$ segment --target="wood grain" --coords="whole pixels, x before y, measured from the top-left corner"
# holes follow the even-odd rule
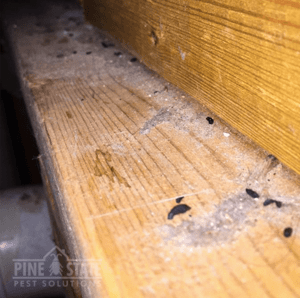
[[[35,100],[40,97],[39,89],[49,90],[49,94],[39,108],[43,113],[52,147],[48,154],[57,165],[56,171],[50,173],[58,179],[61,195],[59,206],[63,217],[67,218],[76,242],[75,246],[83,257],[102,259],[101,275],[109,297],[166,297],[180,297],[184,295],[191,297],[253,297],[254,293],[260,297],[295,297],[299,296],[299,238],[285,239],[282,234],[283,227],[293,225],[298,236],[298,220],[291,204],[285,207],[283,214],[277,214],[273,208],[263,215],[262,203],[248,206],[247,199],[243,200],[246,185],[251,183],[251,176],[243,182],[234,179],[235,167],[231,157],[226,166],[205,148],[197,149],[197,139],[165,125],[154,128],[146,135],[139,134],[139,129],[146,120],[143,116],[149,108],[145,102],[140,102],[135,94],[110,79],[99,78],[88,82],[84,80],[55,82],[49,85],[35,81],[36,88],[30,83]],[[173,222],[167,221],[167,214],[175,204],[175,198],[184,195],[184,201],[192,208],[190,212],[174,218]],[[264,172],[258,165],[264,169],[268,162],[255,161],[249,171],[254,174],[253,179],[261,180],[263,192],[265,176],[256,176],[254,167],[259,167],[258,173]],[[266,169],[267,173],[281,171],[278,165]],[[77,99],[83,95],[87,101],[82,105]],[[299,191],[299,178],[292,185]],[[60,93],[59,97],[50,94],[52,89]],[[96,289],[92,296],[96,297],[101,290]],[[65,110],[71,114],[72,118],[67,117]],[[221,210],[212,208],[215,203]],[[236,211],[241,215],[234,218]],[[291,190],[285,188],[285,194]],[[72,98],[68,103],[65,98]]]
[[[172,1],[108,0],[83,0],[87,20],[93,24],[106,30],[141,59],[141,61],[164,77],[196,98],[238,130],[248,136],[258,144],[273,154],[295,171],[300,173],[300,38],[299,34],[300,24],[300,1],[236,1],[230,0],[208,1],[189,1],[176,0]]]
[[[23,92],[40,150],[44,180],[52,196],[49,202],[62,240],[66,245],[71,258],[88,260],[91,271],[96,259],[100,264],[100,281],[81,287],[82,297],[273,297],[298,297],[300,273],[299,203],[300,177],[199,103],[138,63],[130,62],[132,56],[119,47],[104,48],[101,43],[108,40],[96,30],[83,24],[77,25],[58,2],[39,10],[45,13],[37,16],[53,26],[52,32],[35,27],[35,20],[22,15],[8,22]],[[168,221],[168,213],[176,205],[175,198],[184,196],[182,203],[192,208]],[[263,203],[267,198],[279,200],[284,204],[281,209],[274,204],[264,207]],[[75,37],[63,44],[56,41],[70,31]],[[255,199],[246,194],[246,188],[255,190],[260,197]],[[294,228],[291,237],[283,237],[283,230],[287,227]],[[207,122],[207,116],[215,120],[212,125]],[[73,14],[78,16],[80,11],[73,7]],[[52,40],[48,46],[43,45],[45,39]],[[113,54],[122,51],[122,58]],[[64,53],[64,58],[57,57],[58,53]],[[58,22],[54,15],[61,15]]]

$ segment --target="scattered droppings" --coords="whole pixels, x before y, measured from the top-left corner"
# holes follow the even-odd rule
[[[123,55],[122,54],[121,52],[114,52],[114,55],[119,57]]]
[[[158,91],[154,91],[154,95],[158,94],[160,92]]]
[[[229,137],[231,135],[228,133],[224,133],[222,134],[226,137]]]
[[[195,218],[192,214],[193,221],[188,216],[193,212],[188,212],[184,217],[186,216],[179,225],[175,226],[167,224],[160,228],[161,235],[165,241],[174,241],[174,244],[183,245],[184,247],[189,246],[206,246],[217,245],[230,242],[234,239],[236,239],[237,234],[236,233],[243,230],[248,226],[255,226],[255,222],[256,216],[249,216],[257,207],[257,203],[253,200],[249,200],[243,193],[225,200],[220,204],[215,207],[212,211],[199,217],[198,214]]]
[[[136,59],[138,58],[134,57],[130,59],[130,62],[136,62],[138,60]]]
[[[169,220],[172,220],[175,215],[184,213],[192,208],[185,204],[181,204],[179,205],[178,205],[172,208],[173,209],[169,212],[168,217]]]
[[[77,54],[77,51],[73,51],[73,54]]]
[[[105,48],[112,47],[114,47],[114,44],[112,43],[106,42],[102,42],[102,46]]]
[[[251,189],[246,189],[246,193],[253,198],[259,198],[259,196],[256,192]]]
[[[85,55],[89,55],[93,52],[89,51],[85,53],[87,54]]]
[[[288,227],[284,229],[283,235],[286,237],[290,237],[291,236],[293,231],[291,227]]]
[[[214,119],[210,118],[212,117],[207,117],[206,120],[207,120],[209,124],[213,124],[214,123]]]
[[[263,204],[265,206],[267,206],[273,203],[275,203],[277,207],[277,208],[281,208],[282,206],[282,202],[276,200],[270,199],[266,199]]]
[[[75,35],[72,33],[70,33],[69,36],[72,37]]]
[[[185,196],[181,196],[181,197],[176,198],[176,203],[178,203],[179,204],[182,200],[184,197]]]
[[[57,58],[63,58],[64,56],[64,54],[59,54],[58,53]]]
[[[84,98],[81,98],[81,101],[84,101]]]

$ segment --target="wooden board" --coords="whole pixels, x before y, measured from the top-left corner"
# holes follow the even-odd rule
[[[49,204],[61,238],[59,245],[65,243],[70,258],[87,260],[89,268],[100,261],[100,279],[85,286],[80,284],[83,297],[278,297],[299,297],[300,264],[299,209],[300,177],[272,156],[245,137],[195,100],[136,62],[131,62],[132,56],[109,40],[96,29],[83,23],[82,10],[71,5],[67,9],[57,2],[41,1],[35,9],[40,13],[32,17],[24,7],[17,15],[7,18],[7,30],[12,42],[23,92],[39,147],[44,181],[51,194]],[[176,204],[177,197],[184,197],[181,203],[191,207],[188,211],[168,219],[169,212]],[[281,208],[277,208],[275,203],[263,206],[266,199],[273,199],[282,202]],[[294,229],[290,237],[284,237],[283,232],[286,227]],[[259,194],[259,198],[252,198],[245,189],[251,189]]]
[[[242,1],[225,0],[209,1],[175,0],[171,1],[133,0],[84,0],[85,15],[88,21],[101,28],[105,29],[139,57],[141,61],[164,77],[190,94],[233,126],[270,152],[296,172],[300,173],[300,31],[300,1],[272,1],[268,0]]]

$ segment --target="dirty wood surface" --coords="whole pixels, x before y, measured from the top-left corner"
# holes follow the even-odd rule
[[[135,53],[147,66],[156,71],[169,81],[178,86],[193,96],[238,130],[248,136],[258,144],[273,154],[280,160],[300,174],[300,37],[299,33],[300,23],[300,1],[277,1],[263,0],[247,1],[219,0],[215,1],[199,0],[148,1],[132,0],[84,0],[85,15],[90,22],[109,32]]]
[[[37,7],[38,15],[29,14],[29,8],[23,7],[17,15],[7,14],[6,29],[10,36],[26,103],[39,147],[44,180],[51,195],[49,203],[61,236],[71,258],[88,260],[88,276],[79,271],[78,277],[101,277],[95,280],[88,280],[88,287],[80,284],[83,297],[258,297],[300,297],[300,265],[299,210],[300,177],[258,146],[231,127],[198,102],[148,70],[123,49],[108,39],[97,29],[83,22],[83,11],[77,6],[64,7],[56,2],[40,2],[44,9]],[[293,228],[290,237],[283,236],[286,227]],[[277,200],[271,204],[263,206],[267,199]],[[94,271],[96,262],[100,263],[99,272]]]

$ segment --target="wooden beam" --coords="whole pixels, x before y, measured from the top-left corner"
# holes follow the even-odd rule
[[[245,1],[221,0],[211,1],[203,0],[197,1],[187,0],[159,1],[147,0],[83,0],[86,19],[95,25],[106,30],[131,50],[141,61],[164,77],[196,98],[234,127],[273,154],[295,171],[300,173],[300,6],[300,1],[274,1],[265,0]]]
[[[86,261],[88,272],[78,272],[74,278],[98,277],[79,284],[83,297],[137,298],[196,297],[222,298],[227,297],[295,298],[300,296],[299,279],[300,242],[299,231],[300,177],[191,97],[144,67],[122,48],[116,46],[94,27],[83,23],[82,11],[72,5],[66,10],[62,2],[38,1],[33,9],[28,10],[27,2],[19,2],[18,15],[6,13],[7,30],[11,39],[25,100],[40,151],[39,159],[44,181],[49,193],[49,203],[57,231],[57,245],[65,249],[71,259]],[[279,208],[267,199],[276,200],[283,205]],[[180,212],[172,217],[178,210],[178,198],[182,198]],[[291,227],[291,235],[284,234],[284,229]],[[78,296],[78,288],[72,288],[70,292]],[[38,13],[28,16],[27,11]]]

